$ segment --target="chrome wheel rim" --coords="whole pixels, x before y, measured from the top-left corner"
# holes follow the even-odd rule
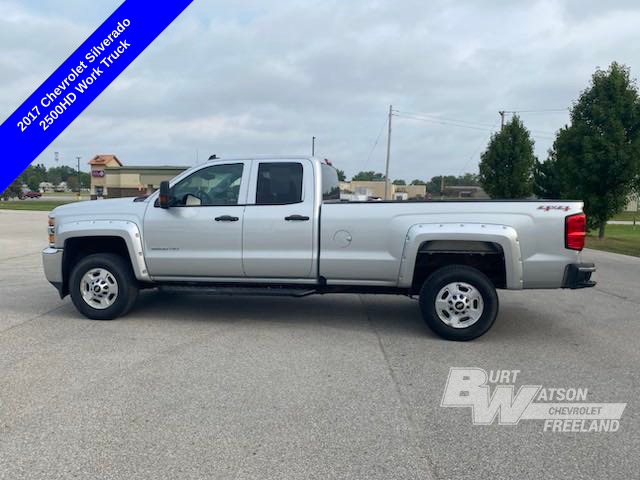
[[[453,328],[468,328],[477,322],[480,318],[484,310],[484,305],[482,296],[477,288],[467,283],[461,282],[454,282],[446,285],[438,292],[435,302],[435,309],[440,320],[447,325]]]
[[[111,306],[116,300],[118,296],[118,284],[114,275],[104,268],[93,268],[86,272],[82,278],[80,284],[80,288],[82,297],[86,304],[95,309],[103,310]]]

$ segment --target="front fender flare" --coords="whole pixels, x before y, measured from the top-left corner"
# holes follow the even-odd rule
[[[140,281],[151,281],[145,262],[142,238],[137,224],[131,221],[123,220],[87,220],[85,221],[75,221],[61,224],[58,228],[56,242],[64,245],[67,240],[72,238],[87,237],[109,236],[122,238],[125,241],[134,273],[136,278]]]

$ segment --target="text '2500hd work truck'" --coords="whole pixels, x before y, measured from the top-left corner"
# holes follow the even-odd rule
[[[586,220],[580,201],[446,201],[408,202],[341,202],[336,169],[315,157],[274,157],[266,158],[217,159],[189,169],[147,197],[81,202],[58,207],[49,215],[49,247],[42,252],[46,276],[64,298],[69,293],[78,310],[91,319],[109,320],[124,314],[133,306],[140,289],[154,287],[228,294],[307,296],[316,293],[371,293],[419,296],[420,311],[431,330],[450,340],[469,340],[488,332],[498,313],[497,289],[546,289],[591,287],[594,265],[579,261],[586,234]]]

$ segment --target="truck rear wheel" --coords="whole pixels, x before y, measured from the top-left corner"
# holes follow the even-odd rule
[[[497,316],[499,305],[498,298],[494,285],[483,273],[476,269],[461,265],[453,265],[438,269],[426,279],[421,289],[419,302],[423,318],[429,327],[438,335],[448,340],[463,341],[471,340],[484,334],[491,328]]]
[[[127,313],[133,306],[137,298],[138,292],[137,284],[130,266],[121,256],[114,254],[92,254],[79,261],[73,269],[70,278],[70,291],[73,303],[82,314],[91,319],[100,320],[111,320]]]

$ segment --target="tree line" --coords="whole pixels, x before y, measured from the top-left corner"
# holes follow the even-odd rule
[[[569,109],[571,122],[559,130],[545,162],[540,162],[534,154],[534,141],[520,118],[516,114],[500,131],[492,135],[487,148],[481,155],[480,170],[480,182],[484,190],[493,198],[524,198],[534,195],[548,199],[572,199],[583,200],[590,227],[598,229],[600,238],[604,238],[607,221],[614,215],[623,211],[632,193],[640,193],[640,100],[636,81],[631,78],[628,66],[614,62],[605,70],[597,68],[589,85]]]
[[[425,185],[428,193],[435,194],[440,194],[442,185],[449,186],[479,186],[480,182],[479,175],[471,173],[466,173],[459,176],[448,175],[440,176],[433,176],[430,180],[414,179],[408,183],[410,185]],[[352,181],[384,181],[384,174],[373,171],[361,171],[352,177]],[[391,182],[395,185],[407,185],[407,183],[404,179],[396,179]],[[342,170],[338,170],[339,181],[346,181],[346,176]]]
[[[0,195],[4,199],[14,198],[19,196],[25,184],[30,191],[38,191],[42,182],[49,182],[55,186],[65,181],[69,190],[76,191],[78,188],[78,174],[77,170],[69,166],[60,166],[48,168],[44,164],[28,165],[26,168]],[[90,175],[85,172],[80,172],[80,188],[89,188],[90,184]]]

